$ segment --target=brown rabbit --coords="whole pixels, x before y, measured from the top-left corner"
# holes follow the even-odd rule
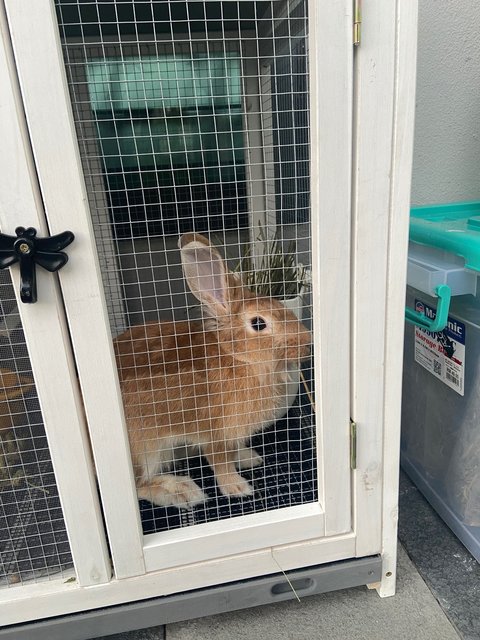
[[[192,293],[201,302],[205,317],[203,322],[158,322],[130,328],[114,341],[139,499],[145,499],[159,505],[187,508],[205,499],[204,494],[191,478],[165,473],[171,467],[175,450],[182,446],[199,448],[213,470],[220,490],[226,496],[245,496],[253,493],[252,487],[235,469],[257,466],[262,463],[261,457],[245,445],[247,440],[272,422],[278,414],[288,377],[288,369],[310,354],[311,334],[295,315],[274,299],[255,296],[234,274],[228,271],[219,252],[201,234],[184,234],[179,242],[184,275]]]

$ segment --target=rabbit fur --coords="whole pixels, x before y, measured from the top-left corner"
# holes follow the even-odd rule
[[[138,496],[157,505],[189,508],[205,499],[205,495],[190,477],[169,474],[177,448],[184,446],[200,450],[210,465],[221,493],[227,496],[245,496],[253,494],[253,488],[236,470],[261,465],[263,459],[245,444],[250,437],[272,423],[281,411],[289,367],[296,365],[310,354],[311,334],[301,322],[277,300],[256,296],[242,284],[240,278],[228,270],[219,252],[201,234],[186,234],[180,237],[179,245],[184,276],[192,293],[201,303],[205,320],[196,322],[155,322],[132,327],[116,338],[114,342]]]

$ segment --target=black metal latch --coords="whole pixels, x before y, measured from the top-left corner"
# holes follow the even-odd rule
[[[21,300],[25,303],[35,303],[37,299],[36,277],[35,264],[39,265],[50,272],[56,272],[68,262],[68,255],[61,250],[70,244],[74,239],[74,234],[68,231],[46,238],[36,238],[37,230],[33,228],[18,227],[15,231],[17,237],[4,234],[0,234],[0,269],[4,269],[18,262],[20,263],[21,286],[20,291]]]

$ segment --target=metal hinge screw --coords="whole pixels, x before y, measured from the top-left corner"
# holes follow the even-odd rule
[[[29,254],[31,250],[28,244],[24,243],[23,243],[19,245],[19,250],[24,254]]]

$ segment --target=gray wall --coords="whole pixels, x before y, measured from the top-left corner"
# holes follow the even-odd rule
[[[480,0],[419,0],[419,33],[416,119],[412,189],[412,204],[419,204],[480,199]]]

